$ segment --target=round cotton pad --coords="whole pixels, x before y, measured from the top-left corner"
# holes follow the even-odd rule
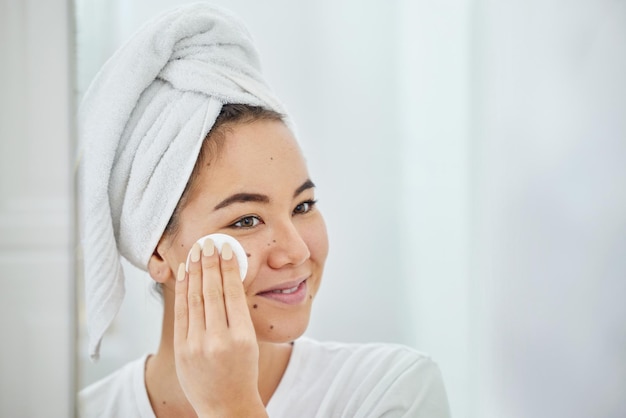
[[[196,242],[203,248],[205,240],[210,239],[214,242],[215,246],[220,254],[224,243],[229,243],[236,257],[239,267],[241,279],[243,282],[247,273],[248,265],[247,256],[245,251],[241,244],[234,238],[225,234],[216,233],[204,236]],[[189,268],[190,254],[189,252],[187,259],[186,266],[187,272]]]

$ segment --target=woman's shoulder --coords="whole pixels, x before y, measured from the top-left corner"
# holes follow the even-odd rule
[[[321,372],[336,375],[344,374],[354,380],[362,381],[369,379],[376,381],[387,379],[391,382],[400,379],[408,379],[419,380],[422,384],[426,381],[440,376],[440,371],[436,362],[426,353],[405,345],[389,343],[358,343],[322,342],[308,338],[303,338],[296,343],[300,345],[300,354],[305,360],[307,368],[315,369],[317,374]]]
[[[439,367],[428,354],[404,345],[383,343],[356,343],[322,342],[305,337],[298,339],[295,343],[290,363],[277,392],[275,402],[279,404],[279,398],[283,398],[288,404],[288,408],[297,408],[288,399],[300,399],[300,404],[317,405],[321,407],[316,416],[380,416],[449,417],[447,399]]]
[[[105,377],[91,384],[80,391],[78,397],[80,416],[82,418],[122,416],[148,417],[154,418],[154,414],[150,405],[144,382],[145,366],[148,355],[143,356],[132,361]]]
[[[437,367],[431,356],[406,345],[389,343],[361,343],[323,342],[304,337],[296,341],[296,347],[302,354],[310,359],[316,359],[325,363],[331,363],[344,364],[344,367],[352,367],[362,365],[367,365],[374,369],[379,368],[389,371],[388,364],[397,365],[400,370],[412,365],[420,364],[424,367]]]

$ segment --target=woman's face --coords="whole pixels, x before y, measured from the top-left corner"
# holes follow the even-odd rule
[[[251,315],[259,341],[283,342],[293,340],[302,334],[308,325],[312,301],[318,290],[328,250],[327,234],[323,219],[315,205],[314,188],[301,152],[290,130],[280,121],[263,120],[251,123],[230,125],[224,132],[223,145],[215,157],[206,159],[205,166],[195,180],[187,203],[180,213],[177,232],[170,237],[164,256],[174,273],[179,263],[184,262],[193,243],[202,236],[212,233],[224,233],[235,237],[243,246],[247,253],[249,266],[244,286]]]

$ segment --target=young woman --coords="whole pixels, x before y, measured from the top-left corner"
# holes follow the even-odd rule
[[[91,354],[96,358],[100,341],[123,296],[119,254],[147,271],[163,292],[164,310],[161,339],[157,354],[138,359],[80,393],[81,416],[150,417],[449,417],[445,392],[437,366],[427,357],[406,347],[393,345],[323,343],[302,337],[309,320],[311,306],[321,282],[328,246],[324,221],[315,204],[315,187],[284,111],[260,77],[256,53],[243,26],[226,11],[198,3],[169,12],[143,28],[105,66],[85,97],[80,133],[84,141],[82,180],[86,282]],[[243,283],[232,248],[226,243],[219,253],[210,239],[201,246],[195,241],[212,232],[232,235],[245,249],[249,267]]]

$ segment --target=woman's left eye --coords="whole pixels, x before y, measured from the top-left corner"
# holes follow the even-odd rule
[[[293,213],[296,214],[303,214],[308,212],[312,209],[316,202],[315,200],[308,200],[297,205],[294,209]]]
[[[232,227],[241,228],[252,228],[256,226],[261,222],[259,218],[256,216],[247,216],[240,219],[232,225]]]

